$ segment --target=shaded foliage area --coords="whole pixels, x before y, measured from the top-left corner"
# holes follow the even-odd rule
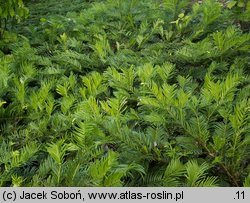
[[[242,23],[249,23],[250,3],[231,1],[227,4],[212,0],[206,0],[201,3],[195,3],[185,0],[124,0],[84,1],[79,7],[66,1],[60,8],[49,7],[54,15],[45,13],[47,8],[45,2],[27,2],[31,15],[27,20],[8,32],[0,42],[0,154],[0,186],[7,186],[193,186],[250,186],[250,82],[249,78],[250,54],[250,38],[249,29],[242,28]],[[53,5],[55,1],[48,1]]]

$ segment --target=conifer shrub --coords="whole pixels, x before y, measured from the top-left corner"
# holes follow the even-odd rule
[[[185,0],[148,0],[144,1],[132,0],[108,0],[106,1],[84,1],[81,12],[73,6],[66,15],[59,12],[43,16],[46,6],[40,2],[27,3],[32,16],[11,31],[17,33],[17,40],[0,42],[0,186],[162,186],[167,187],[250,186],[250,68],[250,38],[249,29],[242,28],[242,20],[244,15],[244,23],[249,23],[249,5],[245,3],[243,9],[239,0],[226,3],[220,1],[210,0],[195,3]],[[6,45],[10,51],[5,51]]]

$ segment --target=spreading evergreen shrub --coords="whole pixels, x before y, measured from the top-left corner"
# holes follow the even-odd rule
[[[249,29],[245,27],[249,21],[249,4],[238,1],[225,1],[206,0],[201,3],[187,0],[126,0],[82,1],[78,9],[65,0],[63,6],[51,15],[43,14],[48,7],[41,2],[27,2],[31,15],[25,22],[15,26],[10,33],[16,36],[15,40],[1,39],[0,47],[0,186],[191,186],[250,186],[250,56],[250,38]],[[50,6],[51,11],[55,11],[55,7]]]

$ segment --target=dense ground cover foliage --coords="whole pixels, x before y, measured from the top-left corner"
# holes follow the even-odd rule
[[[9,23],[1,27],[0,56],[0,186],[250,186],[250,25],[250,3],[246,1],[223,1],[207,0],[200,2],[181,0],[115,0],[63,1],[58,6],[58,0],[30,1],[23,1],[29,11],[29,18],[18,24]],[[0,21],[7,22],[0,11]],[[16,15],[8,15],[8,22]]]

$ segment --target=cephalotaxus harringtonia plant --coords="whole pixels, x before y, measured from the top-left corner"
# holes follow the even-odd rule
[[[208,0],[202,1],[174,0],[120,0],[98,1],[62,0],[60,8],[57,1],[23,1],[30,10],[30,17],[18,24],[14,22],[28,13],[21,1],[1,1],[0,20],[5,28],[6,19],[13,19],[14,27],[7,26],[7,30],[0,30],[3,34],[0,43],[0,155],[0,186],[186,186],[190,187],[217,186],[250,186],[250,96],[249,65],[250,36],[249,29],[245,27],[249,22],[249,3],[241,1],[222,1]]]
[[[194,156],[201,160],[208,161],[224,176],[235,186],[239,186],[239,182],[247,176],[249,172],[247,165],[248,164],[250,137],[249,138],[250,101],[246,98],[238,99],[237,96],[240,90],[239,88],[247,79],[241,71],[231,70],[223,80],[216,79],[212,73],[216,70],[211,70],[206,74],[204,83],[202,87],[198,89],[197,84],[193,83],[191,78],[177,77],[177,83],[170,84],[166,83],[159,83],[159,80],[147,78],[148,82],[143,84],[143,89],[149,93],[140,98],[140,103],[148,106],[149,115],[155,115],[159,117],[164,117],[167,125],[173,128],[171,135],[171,139],[178,152],[184,156]],[[158,116],[155,112],[158,112]]]

